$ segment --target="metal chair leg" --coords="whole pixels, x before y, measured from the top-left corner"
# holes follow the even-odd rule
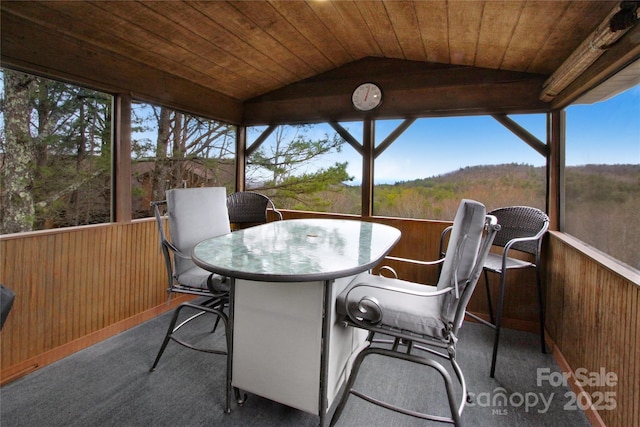
[[[166,334],[160,349],[153,365],[149,371],[154,371],[160,359],[168,344],[169,340],[173,340],[177,343],[191,349],[216,354],[227,355],[226,351],[201,348],[192,345],[174,336],[174,333],[192,320],[204,314],[209,313],[216,315],[218,319],[222,318],[225,328],[225,332],[228,331],[228,321],[225,314],[216,306],[196,305],[187,302],[179,305],[174,312]],[[198,312],[176,326],[180,312],[185,307],[193,309]]]
[[[334,413],[330,422],[330,427],[333,427],[340,417],[346,405],[348,398],[351,393],[352,387],[355,382],[361,364],[364,358],[364,353],[365,349],[358,354],[355,360],[344,391],[340,401]]]
[[[224,305],[229,303],[223,299],[220,299],[215,305],[211,306],[211,308],[216,309],[220,311],[223,311],[225,307],[226,306]],[[219,315],[216,319],[214,326],[211,332],[211,334],[215,332],[219,324],[220,320],[220,316]]]
[[[222,307],[216,304],[210,305],[195,305],[187,302],[179,305],[175,310],[163,342],[152,367],[149,371],[154,371],[158,363],[170,340],[174,340],[179,344],[191,349],[216,354],[225,355],[227,359],[226,386],[226,398],[225,413],[231,413],[231,359],[232,355],[230,343],[231,338],[229,321],[227,317],[222,311]],[[224,325],[227,347],[227,351],[216,350],[200,348],[193,346],[173,336],[176,331],[191,320],[206,313],[215,314],[218,318],[216,325],[221,318]],[[176,326],[180,311],[186,307],[192,308],[198,312]]]
[[[484,270],[485,288],[486,288],[487,300],[490,318],[490,323],[495,323],[494,320],[493,310],[492,305],[492,299],[490,289],[490,285],[488,276],[488,272],[485,268]]]
[[[218,316],[215,322],[214,326],[211,332],[212,333],[214,333],[216,330],[220,320],[220,316],[219,318]]]
[[[388,349],[373,347],[367,347],[358,354],[356,358],[343,395],[330,422],[330,427],[333,427],[340,417],[346,405],[349,395],[352,394],[371,403],[396,412],[426,420],[449,423],[459,426],[461,425],[460,412],[455,398],[455,394],[450,375],[442,365],[434,360],[415,355],[408,352],[406,353]],[[441,375],[444,381],[449,405],[451,413],[451,418],[440,416],[427,414],[413,411],[389,404],[353,389],[354,384],[361,365],[365,357],[371,354],[376,354],[416,363],[433,368]],[[462,383],[464,385],[464,379],[460,370],[456,363],[452,361],[453,366]],[[467,388],[463,385],[463,394]],[[463,401],[467,398],[463,395]]]
[[[544,320],[544,306],[542,288],[541,277],[539,268],[536,264],[535,270],[536,268],[536,276],[538,291],[539,318],[540,326],[541,353],[546,354],[546,350],[544,330],[545,325]]]
[[[502,271],[500,275],[500,288],[498,305],[495,322],[494,324],[495,328],[495,334],[490,374],[490,378],[494,378],[499,341],[500,335],[501,321],[503,308],[505,288],[506,276],[506,272]]]
[[[157,365],[171,338],[171,336],[174,331],[175,325],[177,321],[182,305],[180,305],[174,312],[166,334],[160,349],[154,362],[150,369],[150,373],[154,371]]]

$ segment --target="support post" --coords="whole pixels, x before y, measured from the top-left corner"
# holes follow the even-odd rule
[[[237,126],[236,135],[236,152],[235,175],[235,191],[239,192],[244,191],[246,183],[246,140],[247,130],[246,126]]]
[[[565,149],[566,127],[566,112],[563,110],[555,110],[547,114],[547,134],[548,144],[550,148],[547,160],[547,209],[550,219],[550,229],[555,230],[562,231],[564,227],[565,214],[564,209],[565,205],[564,201],[565,195]]]
[[[362,195],[362,202],[361,213],[363,217],[369,217],[373,215],[373,199],[374,173],[375,149],[375,121],[367,118],[363,123],[363,150]]]
[[[132,177],[131,154],[131,96],[128,94],[118,94],[114,96],[113,113],[113,126],[112,130],[113,138],[112,161],[112,194],[111,198],[112,202],[112,221],[120,223],[127,223],[131,222],[132,216],[132,198],[131,183]]]

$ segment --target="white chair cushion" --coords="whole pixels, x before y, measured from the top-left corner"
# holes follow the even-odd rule
[[[440,300],[441,296],[422,297],[411,294],[403,293],[378,287],[398,288],[406,291],[423,293],[428,292],[434,292],[438,289],[434,286],[419,284],[401,280],[365,274],[357,277],[338,297],[336,303],[336,311],[343,316],[347,316],[347,306],[353,314],[358,312],[358,305],[363,297],[373,298],[381,303],[381,313],[370,312],[367,321],[382,315],[380,325],[400,330],[442,338],[445,325],[441,318]],[[365,286],[355,286],[366,282]]]
[[[231,233],[226,200],[226,187],[204,187],[200,188],[173,189],[166,192],[169,222],[172,243],[187,256],[191,256],[191,251],[196,244],[205,239]],[[196,266],[191,260],[176,257],[176,274],[179,276]]]
[[[478,202],[471,200],[463,199],[460,204],[455,217],[440,277],[438,283],[438,289],[442,289],[456,284],[454,278],[463,279],[468,278],[475,264],[478,253],[478,249],[482,238],[486,212],[485,206]]]
[[[457,291],[446,294],[442,302],[442,318],[453,322],[459,301],[458,297],[464,292],[467,281],[472,273],[477,260],[478,252],[482,238],[486,215],[486,209],[484,205],[474,200],[462,199],[455,217],[442,269],[437,286],[439,290],[452,286],[457,287]]]
[[[211,274],[210,272],[201,268],[196,266],[177,276],[177,280],[182,285],[205,290],[208,290],[207,283],[208,278]],[[229,285],[227,281],[223,281],[223,277],[214,273],[212,280],[212,284],[215,291],[229,291]]]

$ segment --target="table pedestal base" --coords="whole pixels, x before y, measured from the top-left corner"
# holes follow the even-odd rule
[[[351,367],[350,361],[354,352],[365,340],[367,332],[346,326],[336,320],[335,297],[353,280],[353,276],[330,281],[302,282],[260,282],[236,279],[234,287],[233,352],[232,385],[241,389],[319,416],[323,419],[327,411],[347,377]],[[326,310],[328,324],[324,323]]]

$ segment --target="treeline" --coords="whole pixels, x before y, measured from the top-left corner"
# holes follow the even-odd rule
[[[374,215],[406,218],[450,220],[454,217],[460,198],[471,198],[484,202],[488,209],[511,205],[522,204],[545,209],[546,180],[544,168],[518,164],[503,164],[499,165],[466,167],[450,173],[434,177],[387,184],[376,185],[374,189]],[[344,186],[341,191],[327,192],[322,197],[326,205],[324,209],[316,207],[318,210],[357,214],[361,213],[361,190],[359,186]],[[299,209],[310,209],[310,206],[300,206]]]
[[[565,231],[636,269],[640,270],[640,184],[640,165],[588,165],[567,168],[565,174],[566,185],[565,210]]]
[[[481,201],[490,209],[514,205],[527,205],[546,210],[546,168],[520,164],[504,164],[500,165],[467,167],[447,174],[429,178],[400,182],[390,185],[376,185],[374,189],[374,215],[406,218],[452,220],[460,198],[470,198]],[[640,185],[640,165],[591,165],[567,167],[565,171],[566,190],[565,199],[565,231],[636,269],[640,269]],[[324,192],[320,199],[324,202],[323,206],[297,206],[296,209],[304,209],[357,214],[361,212],[361,190],[359,186],[345,186],[338,191]]]
[[[381,215],[398,216],[408,216],[412,218],[443,219],[449,220],[454,217],[460,198],[470,198],[481,201],[490,209],[505,206],[523,204],[545,209],[545,178],[544,168],[512,163],[497,165],[466,167],[450,173],[430,178],[397,183],[393,185],[384,185],[376,186],[375,193],[376,213]]]
[[[583,166],[566,168],[566,198],[568,206],[592,202],[601,202],[617,204],[625,202],[637,196],[640,189],[640,165],[587,165]]]

